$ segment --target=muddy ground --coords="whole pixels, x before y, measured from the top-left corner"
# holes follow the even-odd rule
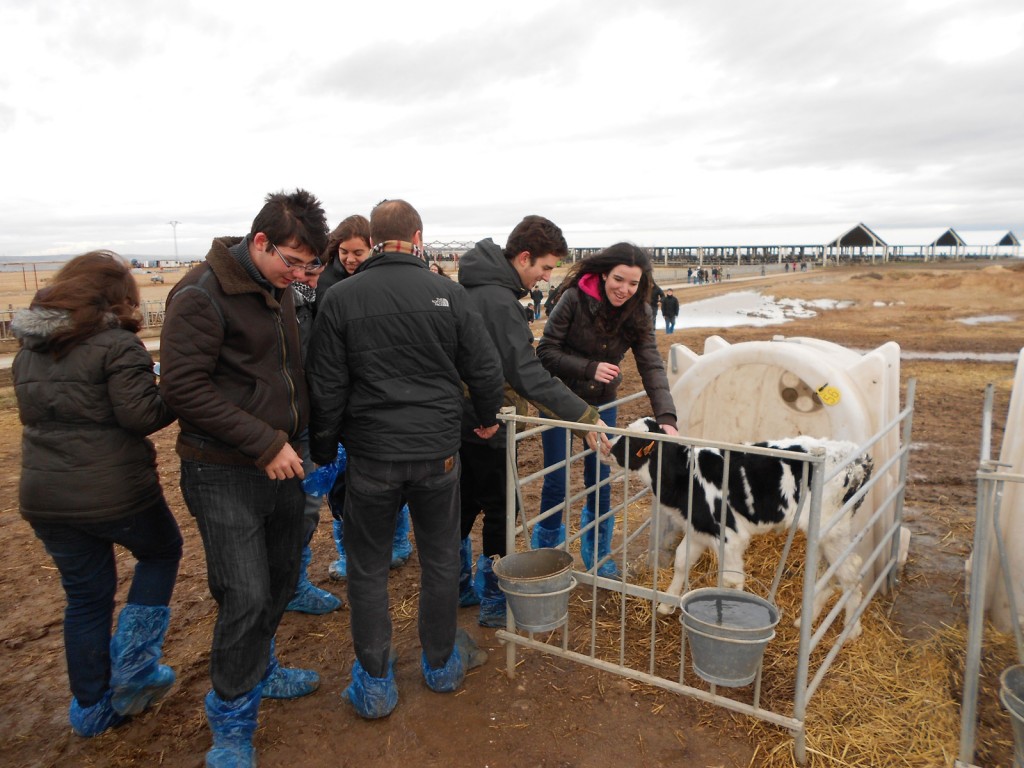
[[[278,633],[278,653],[286,664],[317,668],[324,680],[318,692],[297,702],[265,701],[256,738],[261,765],[401,766],[688,766],[708,768],[761,765],[766,750],[792,740],[780,729],[768,745],[763,734],[750,736],[750,721],[673,694],[557,660],[541,652],[521,652],[514,680],[505,674],[505,655],[491,630],[477,627],[473,609],[462,609],[459,620],[491,653],[487,664],[471,673],[462,692],[444,696],[428,692],[420,678],[415,620],[418,569],[415,557],[390,578],[401,703],[388,720],[363,722],[340,697],[353,659],[347,610],[323,617],[286,613]],[[4,557],[0,572],[0,764],[15,766],[200,766],[211,741],[202,707],[215,606],[207,589],[202,546],[179,493],[174,425],[155,436],[165,492],[185,536],[185,554],[174,596],[165,659],[178,673],[177,687],[159,707],[92,741],[73,736],[67,721],[68,692],[62,644],[63,595],[56,570],[18,511],[19,422],[7,371],[0,376],[0,531]],[[818,337],[863,351],[894,339],[905,351],[1017,353],[1024,344],[1024,267],[1014,266],[941,264],[911,267],[867,265],[771,277],[739,285],[695,287],[679,292],[683,303],[741,287],[789,298],[850,300],[850,308],[821,312],[814,318],[766,328],[678,329],[673,337],[657,336],[664,353],[672,341],[700,350],[706,337],[717,333],[733,343],[781,335]],[[917,379],[917,392],[905,517],[915,535],[899,591],[882,599],[905,643],[924,641],[943,625],[963,624],[963,562],[970,548],[984,386],[997,383],[995,440],[1000,439],[1014,367],[1011,362],[903,360],[901,380]],[[1008,765],[1009,725],[996,711],[979,737],[981,765]],[[313,543],[312,580],[342,596],[345,589],[325,576],[334,549],[326,509]],[[124,599],[133,562],[121,551],[119,603]],[[620,410],[620,426],[646,410],[643,400]],[[624,394],[641,387],[629,357]],[[961,319],[999,314],[1008,321],[964,324]],[[950,732],[946,754],[956,756],[959,733]],[[539,446],[525,446],[522,462],[535,461]],[[813,756],[810,765],[842,765]]]

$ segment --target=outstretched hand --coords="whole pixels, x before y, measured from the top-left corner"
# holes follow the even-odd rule
[[[586,441],[589,447],[596,452],[600,450],[603,455],[607,455],[611,448],[611,444],[604,432],[600,431],[588,431],[586,434]],[[598,427],[607,427],[606,423],[599,419],[594,426]]]

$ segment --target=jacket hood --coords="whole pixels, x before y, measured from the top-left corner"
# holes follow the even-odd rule
[[[523,285],[518,274],[506,258],[502,249],[489,238],[479,242],[459,259],[458,279],[460,283],[467,287],[483,285],[498,285],[511,291],[520,299],[529,293]]]
[[[25,344],[31,346],[37,346],[45,342],[57,331],[70,326],[71,322],[70,313],[66,310],[46,308],[30,308],[17,311],[12,319],[11,328],[13,335]]]
[[[57,332],[71,326],[72,322],[71,314],[68,310],[39,307],[18,310],[12,319],[11,330],[15,337],[26,347],[32,349],[38,349],[47,346],[51,337]],[[107,325],[110,329],[119,327],[118,318],[112,313],[107,314]]]

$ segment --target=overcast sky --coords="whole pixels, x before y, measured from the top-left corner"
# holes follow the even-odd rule
[[[421,211],[427,241],[493,239],[501,243],[524,214],[544,214],[562,226],[571,245],[601,246],[626,238],[642,245],[697,244],[708,230],[817,226],[925,227],[1024,231],[1024,5],[1018,0],[875,0],[847,3],[776,0],[513,2],[321,2],[93,0],[0,0],[0,260],[110,248],[127,255],[174,256],[174,220],[180,256],[204,256],[213,236],[246,233],[267,192],[304,186],[322,199],[332,227],[349,213],[366,213],[383,197],[404,197]]]

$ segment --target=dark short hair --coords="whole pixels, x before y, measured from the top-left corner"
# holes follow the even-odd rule
[[[568,256],[568,247],[561,229],[551,221],[539,215],[531,215],[525,217],[513,230],[509,236],[504,252],[506,258],[511,259],[523,251],[529,252],[531,257],[531,265],[538,258],[552,253],[560,259]]]
[[[422,220],[418,212],[407,202],[401,199],[389,200],[385,199],[376,205],[371,212],[370,221],[370,235],[374,245],[390,240],[411,241],[417,232],[422,232],[423,227]]]
[[[325,213],[319,200],[310,192],[297,188],[293,193],[278,192],[268,194],[265,200],[265,204],[253,221],[249,236],[249,241],[257,232],[263,232],[271,244],[280,245],[296,248],[306,247],[315,255],[321,255],[326,248],[328,237],[328,227]]]
[[[326,264],[336,257],[339,245],[355,237],[362,238],[366,243],[368,249],[370,245],[370,223],[364,216],[356,214],[348,217],[338,224],[336,228],[330,233],[325,250],[321,255],[321,261]]]

